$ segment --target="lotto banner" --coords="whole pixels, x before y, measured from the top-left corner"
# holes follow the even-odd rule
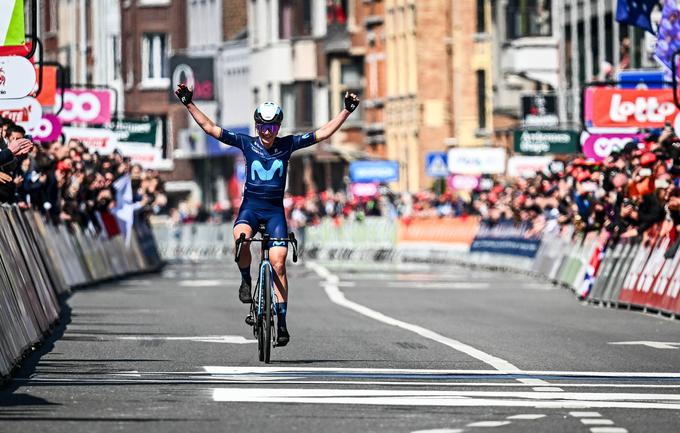
[[[3,13],[0,13],[0,46],[14,46],[23,45],[25,41],[24,12],[24,0],[0,0],[0,9]]]
[[[676,130],[680,130],[680,119],[679,112],[673,101],[673,90],[669,88],[663,89],[623,89],[608,87],[588,89],[585,111],[586,121],[590,127],[613,128],[625,129],[630,128],[663,128],[666,122],[670,122]]]

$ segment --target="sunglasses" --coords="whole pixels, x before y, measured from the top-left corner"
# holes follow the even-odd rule
[[[268,131],[270,135],[276,135],[279,131],[280,127],[280,124],[272,123],[264,123],[260,124],[256,124],[256,130],[260,133],[262,134]]]

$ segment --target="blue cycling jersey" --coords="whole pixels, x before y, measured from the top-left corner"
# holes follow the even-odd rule
[[[288,162],[293,152],[311,145],[316,142],[315,132],[299,135],[280,137],[275,138],[274,143],[270,149],[265,148],[258,137],[253,137],[243,134],[239,134],[223,128],[219,139],[224,143],[238,148],[243,152],[246,162],[246,180],[244,190],[244,198],[259,199],[273,201],[282,201],[285,191]]]

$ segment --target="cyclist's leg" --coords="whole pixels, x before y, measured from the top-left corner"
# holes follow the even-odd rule
[[[288,287],[288,283],[286,273],[286,265],[287,247],[285,242],[273,242],[270,246],[269,258],[274,272],[274,277],[277,305],[277,345],[284,346],[289,342],[290,336],[287,329],[286,317],[287,313]],[[267,223],[267,230],[270,235],[275,238],[287,238],[287,227],[285,215],[282,209],[270,213]]]
[[[251,260],[250,242],[245,242],[241,249],[238,265],[242,278],[241,284],[239,288],[239,298],[242,302],[247,303],[251,302],[251,289],[252,281],[250,271]],[[234,223],[233,232],[234,240],[238,239],[242,233],[248,238],[252,236],[257,227],[257,218],[255,212],[247,207],[245,200]]]
[[[276,299],[278,303],[287,302],[288,296],[288,283],[286,273],[286,266],[287,246],[285,242],[272,242],[270,246],[269,258],[274,272],[274,278],[276,293]],[[284,238],[288,237],[285,215],[283,210],[277,211],[268,214],[267,227],[267,232],[274,238]]]

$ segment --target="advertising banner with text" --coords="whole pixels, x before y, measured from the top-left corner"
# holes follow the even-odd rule
[[[59,118],[66,123],[83,123],[91,125],[99,125],[111,123],[112,114],[111,107],[111,93],[107,90],[77,89],[67,89],[64,93],[63,109],[59,114]],[[56,105],[60,105],[61,94],[56,94]]]
[[[668,121],[676,130],[680,130],[680,112],[674,104],[672,89],[625,89],[606,87],[602,88],[591,88],[586,102],[586,120],[589,126],[599,128],[662,128]]]

